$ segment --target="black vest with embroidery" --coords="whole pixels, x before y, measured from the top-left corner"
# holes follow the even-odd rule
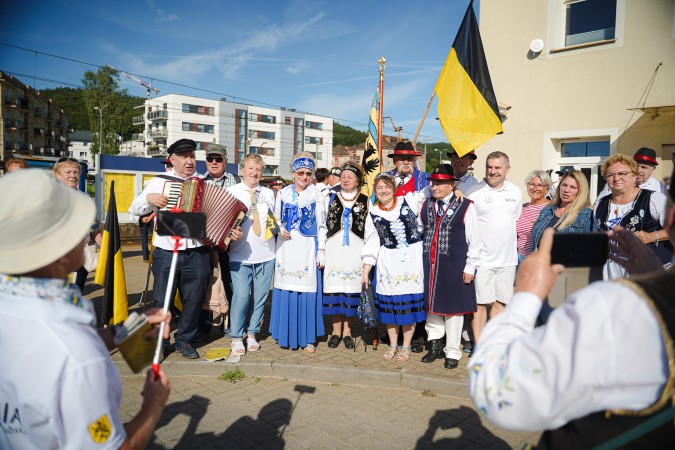
[[[615,411],[594,413],[582,418],[571,421],[559,429],[547,431],[543,434],[537,449],[584,449],[594,447],[638,426],[663,410],[671,407],[675,394],[675,373],[671,372],[659,399],[655,404],[642,411]],[[666,350],[670,369],[675,363],[673,352],[673,337],[675,333],[675,306],[674,301],[675,271],[669,271],[630,280],[617,281],[630,287],[640,294],[649,304],[661,327],[660,332],[666,345]],[[671,419],[654,430],[620,447],[628,449],[672,449],[675,445],[675,427]],[[630,358],[635,355],[626,355],[625,364],[631,364]],[[617,309],[622,306],[617,304]]]
[[[371,217],[374,225],[379,236],[381,245],[389,249],[397,248],[401,243],[413,244],[422,240],[422,236],[417,227],[417,217],[404,199],[400,210],[398,220],[402,222],[405,234],[405,242],[399,242],[391,227],[392,222],[378,215],[371,213]]]
[[[356,235],[359,239],[364,240],[366,218],[368,213],[368,206],[370,202],[367,196],[363,194],[359,194],[351,208],[351,232]],[[345,208],[339,194],[331,195],[332,199],[328,207],[326,224],[327,226],[327,238],[329,239],[342,230],[343,222],[343,213]]]
[[[662,230],[663,228],[658,220],[652,217],[650,210],[650,201],[651,197],[654,192],[647,189],[641,189],[635,201],[634,207],[621,220],[619,225],[632,232],[639,231],[652,232]],[[609,207],[611,195],[607,195],[600,200],[595,214],[596,226],[599,231],[609,231],[606,222],[609,216]],[[660,242],[658,246],[654,243],[646,244],[657,256],[663,264],[667,264],[672,260],[673,245],[668,241]]]
[[[453,200],[441,218],[437,214],[435,199],[426,199],[421,209],[420,216],[424,226],[423,262],[424,276],[424,290],[427,312],[443,315],[462,315],[476,312],[475,282],[464,285],[462,275],[465,267],[468,250],[464,220],[468,208],[472,201],[467,199],[459,201],[453,196]]]

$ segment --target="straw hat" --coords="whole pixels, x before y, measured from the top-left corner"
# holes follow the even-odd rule
[[[65,255],[82,242],[94,219],[96,210],[94,203],[88,196],[59,182],[49,173],[40,169],[27,169],[0,177],[0,273],[11,274],[22,274],[47,266]]]

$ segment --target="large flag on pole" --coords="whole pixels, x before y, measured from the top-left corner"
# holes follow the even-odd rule
[[[114,190],[114,180],[110,186],[110,193],[106,219],[103,232],[98,264],[95,276],[94,282],[104,287],[103,305],[101,315],[101,324],[117,324],[123,322],[128,316],[128,302],[121,244],[121,239]]]
[[[503,131],[497,103],[490,77],[477,22],[472,5],[472,0],[467,10],[438,80],[434,91],[438,97],[438,114],[440,122],[446,136],[455,150],[461,157]]]
[[[381,162],[378,153],[378,134],[379,114],[379,87],[374,96],[371,106],[369,121],[368,130],[362,164],[364,171],[364,185],[360,191],[371,199],[373,192],[373,186],[375,177],[381,172]]]

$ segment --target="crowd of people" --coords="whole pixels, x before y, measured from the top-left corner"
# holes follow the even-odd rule
[[[166,289],[180,290],[184,311],[180,314],[175,349],[188,359],[199,357],[191,342],[204,332],[201,308],[211,270],[218,261],[230,303],[229,332],[233,354],[241,356],[258,350],[266,301],[272,286],[271,315],[268,320],[269,332],[280,347],[314,353],[323,335],[328,348],[356,348],[351,328],[364,288],[373,285],[377,318],[386,327],[388,347],[382,358],[402,363],[409,361],[415,349],[414,336],[422,333],[428,349],[421,359],[427,364],[443,357],[445,368],[456,368],[463,352],[473,351],[487,322],[501,313],[512,297],[517,266],[538,247],[545,229],[568,233],[608,230],[619,223],[653,248],[667,266],[671,259],[662,256],[672,248],[663,227],[665,212],[664,190],[639,167],[657,164],[654,150],[642,148],[631,158],[619,154],[606,159],[602,169],[609,193],[591,205],[589,184],[582,171],[570,167],[562,168],[554,185],[548,170],[534,170],[524,179],[530,201],[523,204],[521,190],[507,178],[511,168],[509,156],[499,151],[486,157],[484,178],[479,181],[468,171],[478,158],[473,152],[462,156],[448,152],[452,164],[439,164],[431,174],[421,172],[415,160],[420,156],[410,143],[399,143],[390,155],[396,168],[375,178],[372,199],[361,193],[365,173],[358,163],[349,162],[331,169],[318,168],[310,152],[294,155],[291,168],[293,182],[287,186],[276,182],[274,190],[261,185],[266,163],[257,155],[247,155],[240,163],[241,178],[226,173],[227,151],[223,145],[210,144],[206,151],[208,174],[196,175],[195,143],[184,138],[167,149],[173,166],[166,175],[183,180],[197,176],[228,191],[248,207],[247,217],[232,234],[232,241],[226,251],[204,247],[197,241],[190,241],[181,252],[175,286],[166,286],[172,244],[157,236],[152,270],[155,275],[154,299],[161,304]],[[168,198],[161,194],[162,176],[149,181],[130,207],[130,213],[140,217],[166,205]],[[280,232],[273,237],[264,230],[271,214],[279,220]],[[608,279],[625,275],[610,260],[604,269]],[[329,329],[324,329],[324,317],[328,318]],[[544,321],[551,309],[541,314]]]
[[[211,328],[202,308],[213,268],[218,265],[230,305],[228,327],[234,356],[259,351],[266,302],[272,287],[269,333],[280,347],[314,353],[325,334],[328,348],[355,349],[352,326],[364,289],[373,286],[377,319],[385,326],[389,345],[382,358],[402,364],[413,358],[415,333],[423,332],[427,343],[424,364],[442,358],[446,369],[455,369],[466,349],[470,354],[470,391],[479,408],[498,423],[509,425],[527,415],[516,427],[534,429],[557,427],[594,411],[587,406],[590,398],[562,409],[558,396],[585,392],[594,385],[581,381],[595,371],[596,364],[576,371],[573,350],[585,355],[583,346],[605,334],[593,321],[612,308],[609,292],[624,297],[626,288],[652,295],[659,309],[665,280],[592,286],[552,315],[543,305],[560,267],[549,263],[553,234],[614,230],[610,257],[603,270],[606,281],[652,269],[669,270],[673,259],[673,211],[667,212],[666,186],[650,177],[657,163],[655,151],[641,147],[632,158],[619,154],[608,157],[601,167],[608,191],[591,204],[589,185],[584,173],[571,167],[561,170],[556,185],[546,170],[534,170],[524,179],[530,201],[522,204],[522,191],[507,178],[511,169],[508,155],[495,151],[486,156],[484,178],[479,181],[468,172],[477,155],[448,153],[451,164],[440,164],[428,175],[415,164],[419,155],[410,143],[399,143],[390,155],[396,169],[375,176],[372,199],[361,192],[365,171],[353,161],[331,169],[318,169],[311,153],[296,153],[291,162],[292,183],[273,190],[262,185],[265,162],[259,155],[249,154],[240,163],[241,177],[226,173],[227,148],[211,143],[206,150],[207,174],[196,174],[196,142],[183,138],[168,147],[167,173],[149,180],[128,211],[148,224],[155,212],[169,203],[163,183],[198,177],[229,192],[249,208],[244,221],[230,232],[231,242],[226,250],[206,246],[194,239],[181,239],[173,286],[168,285],[174,241],[167,236],[153,235],[152,267],[156,307],[179,291],[182,304],[174,349],[187,359],[200,357],[192,343]],[[31,426],[43,442],[61,442],[60,432],[77,435],[80,442],[144,445],[164,406],[171,386],[165,375],[148,372],[141,412],[124,426],[118,418],[121,384],[106,352],[113,348],[114,326],[96,332],[91,303],[82,300],[84,244],[99,239],[92,201],[77,191],[80,167],[76,161],[65,157],[54,166],[54,176],[22,167],[0,180],[4,192],[26,192],[31,198],[13,196],[0,212],[0,225],[6,232],[0,236],[0,300],[4,326],[0,328],[3,360],[19,360],[20,337],[39,324],[47,338],[36,341],[34,354],[59,355],[54,379],[37,390],[20,381],[39,372],[27,357],[3,376],[0,390],[16,418],[14,437],[1,439],[22,439],[23,427]],[[633,405],[618,386],[602,408],[664,406],[659,377]],[[69,414],[62,407],[71,392],[61,386],[92,391],[71,398],[98,399],[99,407]],[[634,315],[616,316],[627,324],[636,317],[659,330],[645,308],[632,305]],[[157,308],[146,312],[156,334],[159,323],[171,320]],[[52,389],[64,398],[53,400],[39,394]],[[663,358],[650,362],[657,372],[665,372]],[[46,417],[59,419],[59,426],[42,427]],[[277,233],[267,233],[271,217],[280,225]],[[637,339],[630,345],[612,333],[625,349],[643,344]],[[171,351],[168,330],[163,337],[165,353]],[[576,342],[561,350],[561,335]],[[559,386],[559,392],[544,391],[543,384]],[[571,429],[547,438],[568,438]],[[522,377],[518,382],[507,374],[515,370]],[[101,383],[114,389],[94,392]],[[592,427],[592,419],[574,425]],[[330,330],[324,328],[324,317],[329,317]],[[639,383],[639,375],[626,382]]]

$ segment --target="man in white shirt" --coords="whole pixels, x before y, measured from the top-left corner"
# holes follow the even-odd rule
[[[169,287],[168,281],[174,243],[172,237],[154,235],[153,242],[154,247],[152,269],[154,278],[153,295],[156,306],[163,306],[167,288],[171,290],[170,298],[174,299],[176,289],[180,290],[183,308],[179,318],[178,330],[175,335],[176,348],[185,358],[194,359],[199,357],[198,352],[189,344],[197,335],[201,308],[204,300],[212,269],[208,248],[194,239],[182,239],[178,255],[174,285]],[[165,183],[170,180],[184,181],[192,177],[200,177],[196,172],[196,143],[188,139],[179,139],[166,150],[174,167],[164,175],[149,180],[143,190],[130,206],[129,213],[140,217],[168,205],[168,197],[163,194]],[[168,349],[168,339],[165,343],[165,354]]]
[[[484,180],[476,186],[469,197],[474,203],[477,211],[482,244],[481,251],[481,261],[476,274],[476,292],[478,307],[472,322],[472,326],[475,342],[479,344],[481,332],[487,321],[487,306],[491,304],[490,315],[491,319],[501,313],[513,294],[513,286],[517,264],[517,246],[516,223],[522,209],[522,192],[518,187],[505,179],[510,170],[509,157],[504,152],[495,151],[488,155],[486,161],[486,175]]]
[[[78,287],[69,282],[69,277],[84,261],[84,237],[94,219],[96,207],[89,197],[59,182],[45,170],[27,169],[0,177],[0,190],[3,194],[3,206],[0,211],[0,363],[0,448],[4,450],[21,449],[78,449],[145,448],[160,417],[170,392],[170,383],[164,372],[147,371],[138,414],[126,424],[121,422],[122,380],[109,355],[116,346],[113,339],[116,325],[97,331],[93,303],[83,297]],[[146,317],[155,328],[164,320],[167,337],[169,317],[160,310],[147,310]]]
[[[652,149],[646,147],[642,147],[636,151],[633,158],[638,166],[638,173],[636,181],[640,188],[649,190],[660,193],[667,196],[667,190],[665,184],[658,180],[652,177],[653,172],[658,164],[656,157],[656,152]],[[594,207],[596,206],[601,198],[611,193],[607,183],[596,199]]]
[[[541,307],[563,266],[551,264],[552,229],[545,230],[539,248],[521,264],[516,283],[516,292],[504,313],[487,324],[476,352],[469,365],[469,391],[476,407],[494,424],[510,430],[548,430],[542,436],[542,448],[594,448],[611,440],[621,441],[605,448],[672,448],[675,437],[672,414],[673,387],[675,382],[673,344],[675,316],[672,301],[675,271],[664,272],[659,259],[632,232],[616,227],[610,237],[610,258],[624,265],[632,275],[641,271],[644,275],[636,278],[597,282],[574,293],[552,313],[546,325],[534,328]],[[671,181],[666,227],[671,240],[675,240],[675,189]],[[648,431],[644,425],[649,422],[655,427]]]
[[[455,188],[466,195],[467,195],[473,191],[473,187],[479,184],[479,181],[468,172],[469,169],[477,158],[474,151],[468,153],[461,157],[453,150],[453,151],[446,153],[451,159],[451,164],[453,168],[455,175],[459,181]]]

